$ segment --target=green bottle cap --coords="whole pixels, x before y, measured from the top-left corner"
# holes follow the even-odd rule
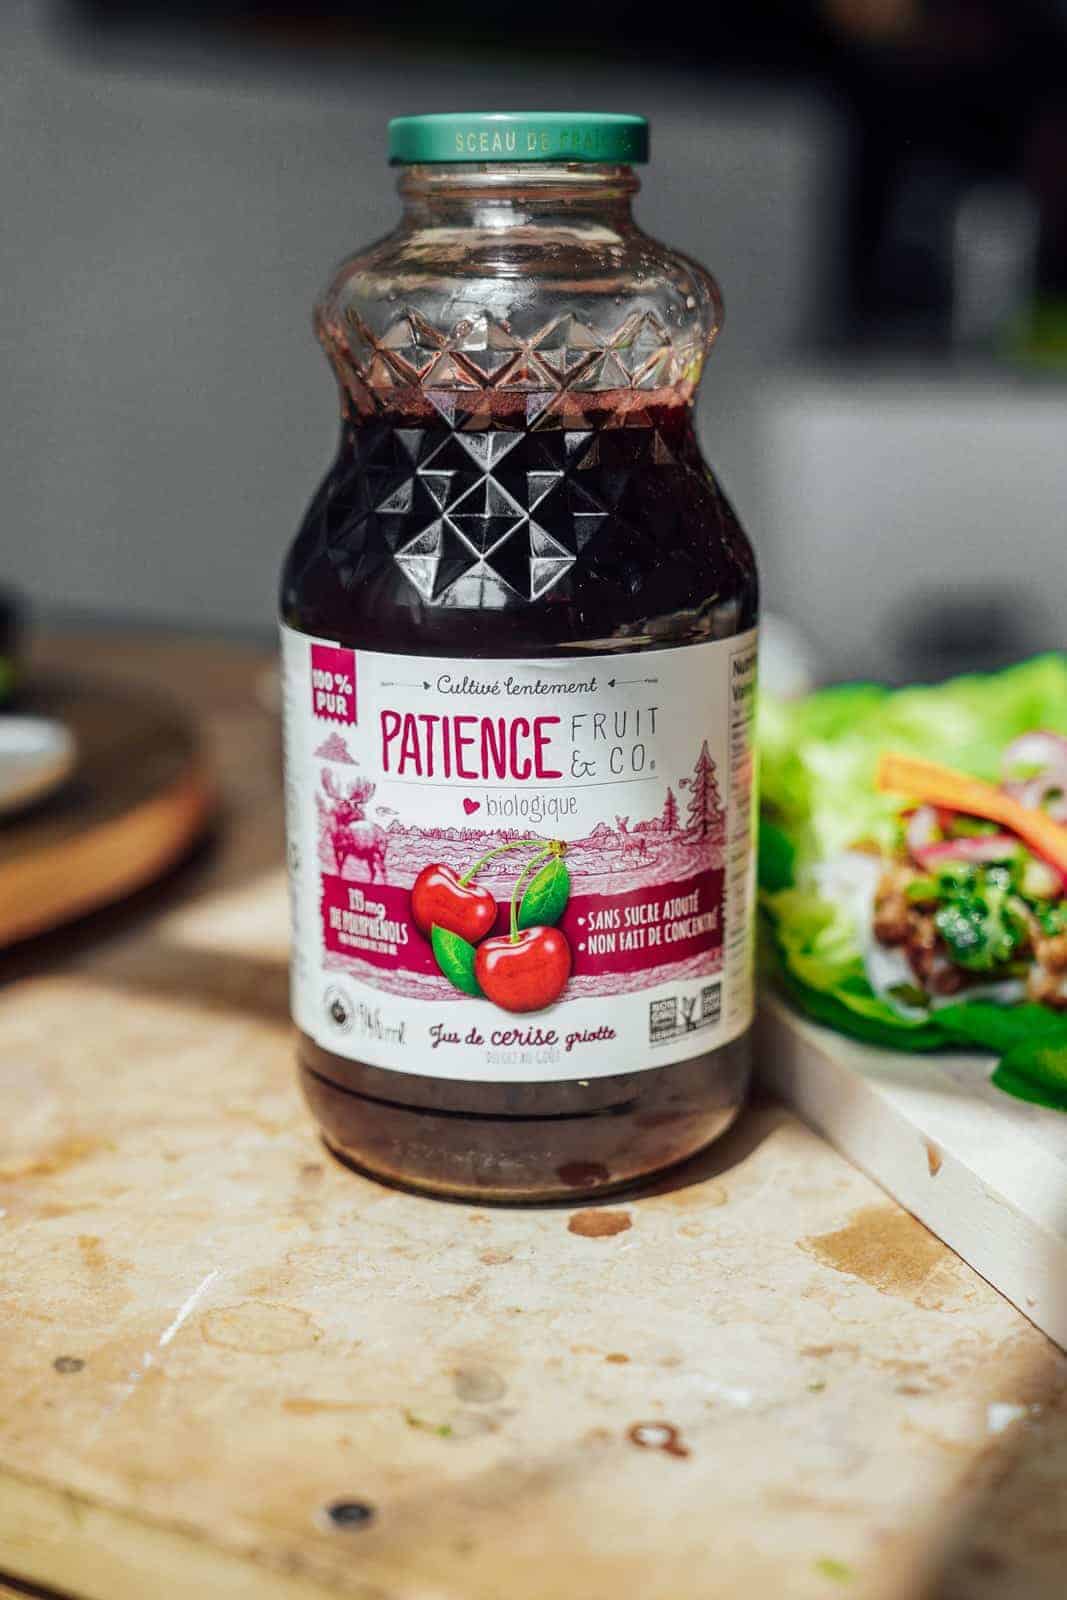
[[[581,162],[631,164],[648,162],[649,130],[646,118],[633,115],[584,112],[481,112],[403,116],[389,122],[389,157],[391,163]]]

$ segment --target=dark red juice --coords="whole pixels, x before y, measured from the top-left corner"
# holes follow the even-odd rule
[[[743,881],[750,864],[748,732],[706,711],[699,661],[722,679],[722,717],[751,690],[758,594],[753,550],[697,446],[691,404],[700,362],[670,360],[669,318],[610,297],[610,328],[638,327],[628,347],[560,308],[555,284],[547,322],[567,329],[554,341],[472,313],[440,336],[440,319],[408,315],[416,278],[381,312],[385,335],[352,307],[357,270],[348,263],[320,310],[320,331],[341,382],[344,412],[339,453],[311,504],[284,566],[280,608],[299,676],[287,730],[295,927],[294,986],[303,1090],[330,1146],[346,1160],[387,1180],[445,1195],[520,1201],[601,1192],[685,1159],[717,1136],[738,1112],[748,1076],[751,1002],[740,995],[750,912]],[[569,289],[604,300],[601,259],[572,242]],[[501,246],[468,220],[479,280],[468,297],[490,296]],[[578,208],[618,203],[617,169]],[[664,383],[637,343],[653,326]],[[358,272],[394,281],[373,250]],[[563,201],[555,194],[539,224],[550,234]]]

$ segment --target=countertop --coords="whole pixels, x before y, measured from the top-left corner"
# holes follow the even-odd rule
[[[199,713],[219,764],[225,809],[215,839],[167,881],[116,910],[7,954],[0,1006],[5,1115],[0,1133],[0,1570],[95,1600],[254,1595],[260,1600],[553,1600],[855,1597],[859,1600],[1060,1600],[1067,1570],[1067,1359],[977,1275],[778,1103],[758,1101],[712,1152],[643,1191],[595,1206],[498,1210],[410,1197],[351,1174],[325,1153],[297,1093],[287,1018],[278,720],[264,702],[266,655],[247,647],[174,638],[97,635],[46,642],[38,660],[164,686]]]

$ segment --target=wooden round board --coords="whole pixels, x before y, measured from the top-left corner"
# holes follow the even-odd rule
[[[0,947],[43,932],[114,901],[150,882],[178,860],[205,828],[214,807],[214,786],[195,725],[183,711],[154,693],[118,686],[48,679],[31,686],[21,700],[19,710],[65,722],[78,744],[78,760],[71,778],[47,800],[28,811],[0,821]]]

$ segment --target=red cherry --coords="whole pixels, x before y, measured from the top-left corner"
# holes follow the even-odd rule
[[[473,883],[464,884],[451,866],[439,863],[432,863],[423,868],[416,879],[411,891],[411,910],[414,922],[428,939],[435,924],[475,944],[485,937],[495,924],[497,916],[497,905],[494,897],[487,889]]]
[[[479,945],[475,957],[475,974],[484,994],[499,1007],[511,1012],[526,1012],[540,1010],[559,998],[570,975],[572,959],[570,946],[565,935],[556,927],[534,926],[519,933],[515,940],[506,934],[489,938]]]

